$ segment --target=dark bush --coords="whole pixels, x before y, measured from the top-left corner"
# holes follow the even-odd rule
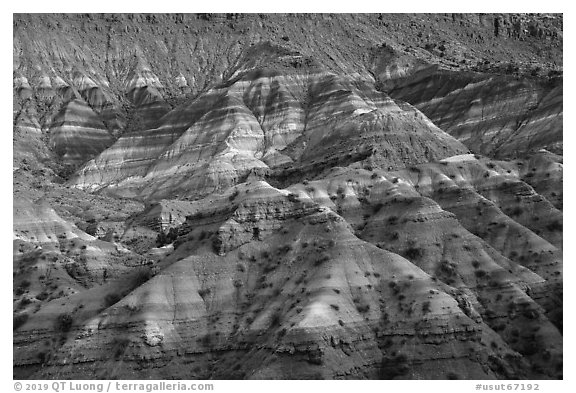
[[[481,278],[485,276],[486,276],[487,273],[483,270],[479,269],[481,270],[476,270],[475,273],[474,273],[477,278]]]
[[[369,312],[370,306],[371,305],[363,303],[365,304],[357,304],[356,307],[358,311],[358,312],[363,313]]]
[[[228,197],[229,201],[233,201],[239,194],[239,192],[240,191],[236,190]]]
[[[26,323],[29,317],[27,313],[22,313],[15,316],[14,315],[13,322],[13,330],[16,330]]]
[[[278,311],[277,311],[272,314],[270,321],[271,326],[278,326],[282,323],[281,322],[282,317],[280,312]]]
[[[390,356],[384,356],[381,363],[380,372],[380,379],[390,379],[407,374],[409,370],[408,363],[408,357],[404,354],[397,354]]]
[[[563,229],[563,224],[560,222],[558,221],[554,221],[550,223],[545,227],[550,231],[562,231]]]
[[[203,298],[207,295],[209,295],[211,292],[210,288],[204,288],[206,289],[202,289],[198,290],[198,294]]]
[[[71,314],[67,313],[63,313],[58,316],[56,322],[56,330],[63,333],[67,332],[71,329],[73,322],[73,318]]]
[[[112,343],[114,350],[113,348],[114,354],[114,358],[117,360],[124,354],[130,343],[130,340],[127,338],[115,338]]]
[[[411,246],[404,250],[403,255],[409,259],[412,260],[421,258],[423,255],[423,250],[419,248],[412,246]]]
[[[330,260],[329,254],[323,253],[315,260],[314,264],[315,266],[319,266],[326,262]]]
[[[167,234],[162,231],[159,233],[156,239],[156,243],[157,247],[161,247],[167,244],[170,244],[174,242],[178,236],[178,230],[175,228],[171,228]]]
[[[422,305],[422,312],[425,314],[429,313],[431,310],[431,302],[429,301],[425,301]]]
[[[106,307],[109,307],[121,300],[121,296],[117,293],[110,293],[105,296],[105,303]]]
[[[291,194],[288,194],[288,200],[291,202],[299,202],[298,195],[293,193],[289,193]]]
[[[36,299],[40,300],[41,301],[42,301],[48,298],[49,296],[49,294],[45,291],[42,292],[36,296]]]

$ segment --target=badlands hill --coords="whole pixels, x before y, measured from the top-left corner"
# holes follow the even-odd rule
[[[562,379],[563,230],[562,153],[562,16],[553,14],[283,15],[203,14],[143,15],[14,15],[14,158],[13,261],[14,283],[14,377],[36,379],[166,379]]]

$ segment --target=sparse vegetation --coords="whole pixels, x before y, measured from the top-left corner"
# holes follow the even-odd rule
[[[411,260],[415,260],[420,259],[423,255],[423,250],[420,248],[414,246],[410,246],[403,251],[403,256]]]
[[[409,370],[408,361],[408,357],[404,354],[394,353],[390,356],[384,356],[381,362],[380,373],[380,379],[390,379],[407,374]]]
[[[110,293],[105,296],[105,303],[106,307],[109,307],[115,304],[121,300],[121,296],[117,293]]]
[[[299,199],[297,194],[291,193],[289,194],[288,195],[288,199],[289,201],[294,203],[299,202]]]
[[[228,197],[229,201],[231,201],[235,200],[238,195],[239,195],[239,191],[238,190],[234,190],[234,192]]]
[[[211,293],[211,289],[209,288],[206,288],[198,290],[198,293],[200,297],[204,298]]]
[[[13,330],[16,330],[26,323],[29,317],[30,316],[26,313],[22,313],[15,315],[13,318]]]
[[[429,301],[425,301],[422,305],[422,310],[423,314],[426,314],[430,312],[431,310],[431,302]]]
[[[60,332],[64,333],[68,332],[71,328],[73,324],[73,318],[71,314],[67,313],[63,313],[58,316],[56,322],[56,330]]]
[[[157,247],[161,247],[167,244],[170,244],[174,242],[178,236],[178,230],[175,228],[171,228],[166,235],[163,230],[159,233],[156,239],[156,243]]]
[[[112,343],[114,358],[117,360],[121,358],[125,353],[130,343],[130,339],[123,337],[115,337]]]
[[[511,210],[509,214],[513,217],[520,216],[523,212],[523,211],[522,207],[518,206],[516,206]]]
[[[556,220],[547,225],[546,227],[548,230],[553,232],[558,231],[562,231],[563,229],[563,224],[560,222]]]

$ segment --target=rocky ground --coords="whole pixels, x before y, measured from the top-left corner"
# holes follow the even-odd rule
[[[158,15],[15,15],[14,20],[14,84],[13,173],[14,377],[36,379],[166,379],[562,379],[563,305],[562,15],[550,14],[477,14],[247,15],[238,14]]]

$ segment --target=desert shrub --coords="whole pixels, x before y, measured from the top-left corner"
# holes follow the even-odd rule
[[[283,246],[278,248],[278,252],[283,254],[287,254],[288,252],[292,250],[292,245],[288,244],[286,244]]]
[[[130,339],[123,337],[118,338],[118,337],[113,340],[112,345],[113,346],[114,358],[117,360],[124,354],[130,343]]]
[[[30,304],[32,301],[27,297],[23,297],[25,298],[22,298],[19,304],[19,308],[23,308]]]
[[[328,254],[327,253],[323,253],[315,260],[314,264],[315,266],[319,266],[326,262],[330,260],[330,258]]]
[[[356,304],[356,309],[361,313],[365,313],[369,311],[370,309],[370,305],[365,303],[358,303],[360,304]]]
[[[40,362],[40,363],[44,363],[46,360],[48,356],[47,352],[43,351],[41,351],[37,353],[36,356]]]
[[[429,301],[425,301],[422,305],[422,312],[425,314],[429,313],[431,310],[431,302]]]
[[[294,203],[299,201],[297,194],[291,193],[289,194],[288,195],[288,199],[290,202],[294,202]]]
[[[156,243],[157,247],[161,247],[167,244],[170,244],[174,242],[178,236],[178,230],[175,228],[171,228],[168,233],[164,233],[164,231],[161,231],[158,235],[156,239]]]
[[[475,273],[474,273],[477,278],[481,278],[486,276],[487,273],[484,270],[480,269],[481,270],[476,270]]]
[[[235,288],[239,288],[243,286],[243,284],[241,280],[237,279],[233,281],[233,284]]]
[[[388,223],[391,225],[393,225],[397,223],[398,219],[398,217],[396,216],[390,216],[388,219]]]
[[[390,356],[384,356],[381,362],[380,371],[380,379],[392,379],[399,376],[405,375],[409,371],[408,362],[408,357],[404,354],[398,354]]]
[[[116,293],[110,293],[105,296],[105,303],[106,307],[109,307],[118,302],[122,299],[121,298],[120,294]]]
[[[412,260],[421,258],[423,255],[423,250],[419,248],[414,246],[411,246],[404,250],[403,255],[409,259]]]
[[[522,313],[523,316],[529,319],[536,319],[539,317],[539,313],[537,310],[531,309],[525,309]]]
[[[546,227],[549,231],[562,231],[563,229],[563,224],[560,222],[556,220],[548,224]]]
[[[240,191],[236,190],[228,197],[229,201],[233,201],[239,194],[239,192]]]
[[[270,321],[271,326],[279,326],[281,323],[282,316],[280,312],[279,311],[275,311],[272,315]]]
[[[198,294],[203,298],[211,293],[211,289],[209,288],[206,288],[198,290]]]
[[[375,214],[379,212],[384,205],[384,204],[380,202],[375,205],[374,205],[373,209],[373,213]]]
[[[153,274],[151,270],[145,269],[147,270],[143,270],[139,271],[134,280],[136,286],[139,286],[143,284],[153,277]]]
[[[71,329],[73,322],[73,318],[71,314],[67,313],[63,313],[58,316],[56,322],[56,330],[63,333],[67,332]]]
[[[13,330],[16,330],[26,323],[29,317],[30,316],[26,313],[20,313],[22,314],[17,314],[17,315],[13,317]]]
[[[223,241],[220,236],[214,236],[211,243],[212,249],[214,253],[218,254],[222,251],[223,247]]]
[[[337,305],[332,304],[330,305],[331,307],[332,308],[337,311],[339,311],[339,306]]]
[[[36,299],[40,300],[41,301],[42,301],[48,298],[49,296],[49,294],[45,291],[42,292],[36,296]]]

